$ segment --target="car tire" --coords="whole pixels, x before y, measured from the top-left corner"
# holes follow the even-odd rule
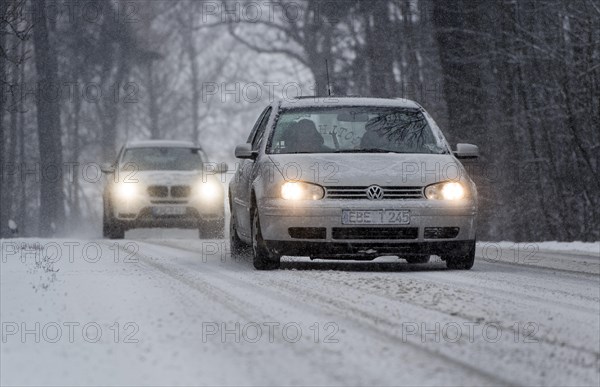
[[[232,257],[239,257],[245,255],[248,251],[249,246],[245,243],[239,238],[235,224],[235,219],[232,213],[230,219],[230,224],[229,228],[230,232],[230,249]]]
[[[110,206],[107,210],[106,207],[103,212],[103,237],[111,239],[124,239],[125,229],[110,215]]]
[[[430,255],[426,255],[424,256],[414,256],[404,257],[405,260],[410,264],[424,264],[429,262],[430,260]]]
[[[120,225],[114,223],[114,221],[111,225],[109,236],[110,239],[124,239],[125,235],[125,231],[123,227]]]
[[[224,239],[224,219],[220,219],[213,221],[201,221],[199,228],[199,235],[200,239]]]
[[[107,215],[105,209],[103,212],[103,237],[105,238],[109,238],[110,234],[110,224],[107,218]]]
[[[276,255],[271,252],[263,239],[259,219],[258,210],[253,210],[252,225],[252,244],[253,264],[256,270],[275,270],[280,268],[280,258],[282,257]]]
[[[473,267],[474,263],[475,255],[475,241],[473,241],[468,253],[465,255],[459,255],[447,256],[445,259],[447,268],[451,270],[469,270]]]

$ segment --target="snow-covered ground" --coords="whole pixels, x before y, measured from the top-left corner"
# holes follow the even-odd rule
[[[438,258],[425,265],[411,265],[390,256],[371,262],[333,262],[286,258],[281,271],[256,272],[248,259],[231,260],[224,241],[199,241],[192,232],[178,234],[133,232],[124,241],[90,240],[3,240],[0,273],[0,318],[2,326],[0,385],[490,385],[600,385],[600,244],[480,242],[475,267],[470,271],[448,271]]]
[[[491,244],[495,244],[505,248],[510,248],[516,245],[526,246],[529,245],[536,245],[539,249],[547,251],[578,253],[591,254],[597,256],[600,254],[600,242],[591,243],[593,242],[567,242],[547,241],[541,242],[519,243],[504,241],[500,242],[482,242],[481,245]]]

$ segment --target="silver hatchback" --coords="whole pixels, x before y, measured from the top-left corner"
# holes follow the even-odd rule
[[[254,265],[261,270],[278,268],[282,255],[329,259],[370,260],[382,255],[394,255],[413,263],[426,263],[432,255],[439,255],[451,269],[470,269],[474,263],[476,233],[477,193],[475,185],[458,159],[478,157],[478,147],[468,144],[457,144],[457,150],[453,152],[435,122],[421,106],[412,101],[404,99],[337,98],[324,99],[306,98],[274,103],[265,109],[254,126],[246,144],[239,145],[235,151],[236,158],[243,159],[229,188],[231,213],[230,232],[232,254],[237,254],[251,245]]]

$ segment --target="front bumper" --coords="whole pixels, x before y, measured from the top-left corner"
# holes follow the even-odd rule
[[[224,219],[224,199],[220,198],[210,202],[201,200],[152,200],[149,198],[141,197],[126,201],[124,200],[113,202],[113,217],[126,228],[197,228],[200,222],[210,222]],[[175,207],[181,210],[181,214],[177,215],[156,215],[153,208],[160,208]]]
[[[268,248],[280,255],[299,256],[309,256],[314,259],[340,259],[363,260],[371,260],[379,256],[386,255],[396,255],[402,257],[411,256],[438,255],[443,257],[452,256],[464,256],[469,253],[475,241],[420,242],[404,243],[400,242],[390,243],[355,242],[349,243],[300,242],[296,241],[266,241]]]
[[[477,207],[473,200],[467,199],[456,202],[433,201],[425,199],[407,200],[337,200],[325,199],[317,201],[292,202],[276,198],[267,198],[260,201],[258,206],[263,238],[272,249],[284,255],[306,255],[323,257],[366,256],[389,254],[422,255],[429,254],[442,255],[467,253],[475,240]],[[342,212],[344,210],[410,210],[410,225],[342,225]],[[432,232],[432,230],[453,231],[448,234],[444,232]],[[299,230],[319,231],[321,232],[297,232]]]

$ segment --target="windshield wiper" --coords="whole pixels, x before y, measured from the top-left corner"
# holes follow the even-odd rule
[[[415,153],[413,152],[406,152],[390,150],[386,149],[376,148],[365,148],[361,149],[354,149],[338,150],[333,153],[389,153],[404,154]]]

